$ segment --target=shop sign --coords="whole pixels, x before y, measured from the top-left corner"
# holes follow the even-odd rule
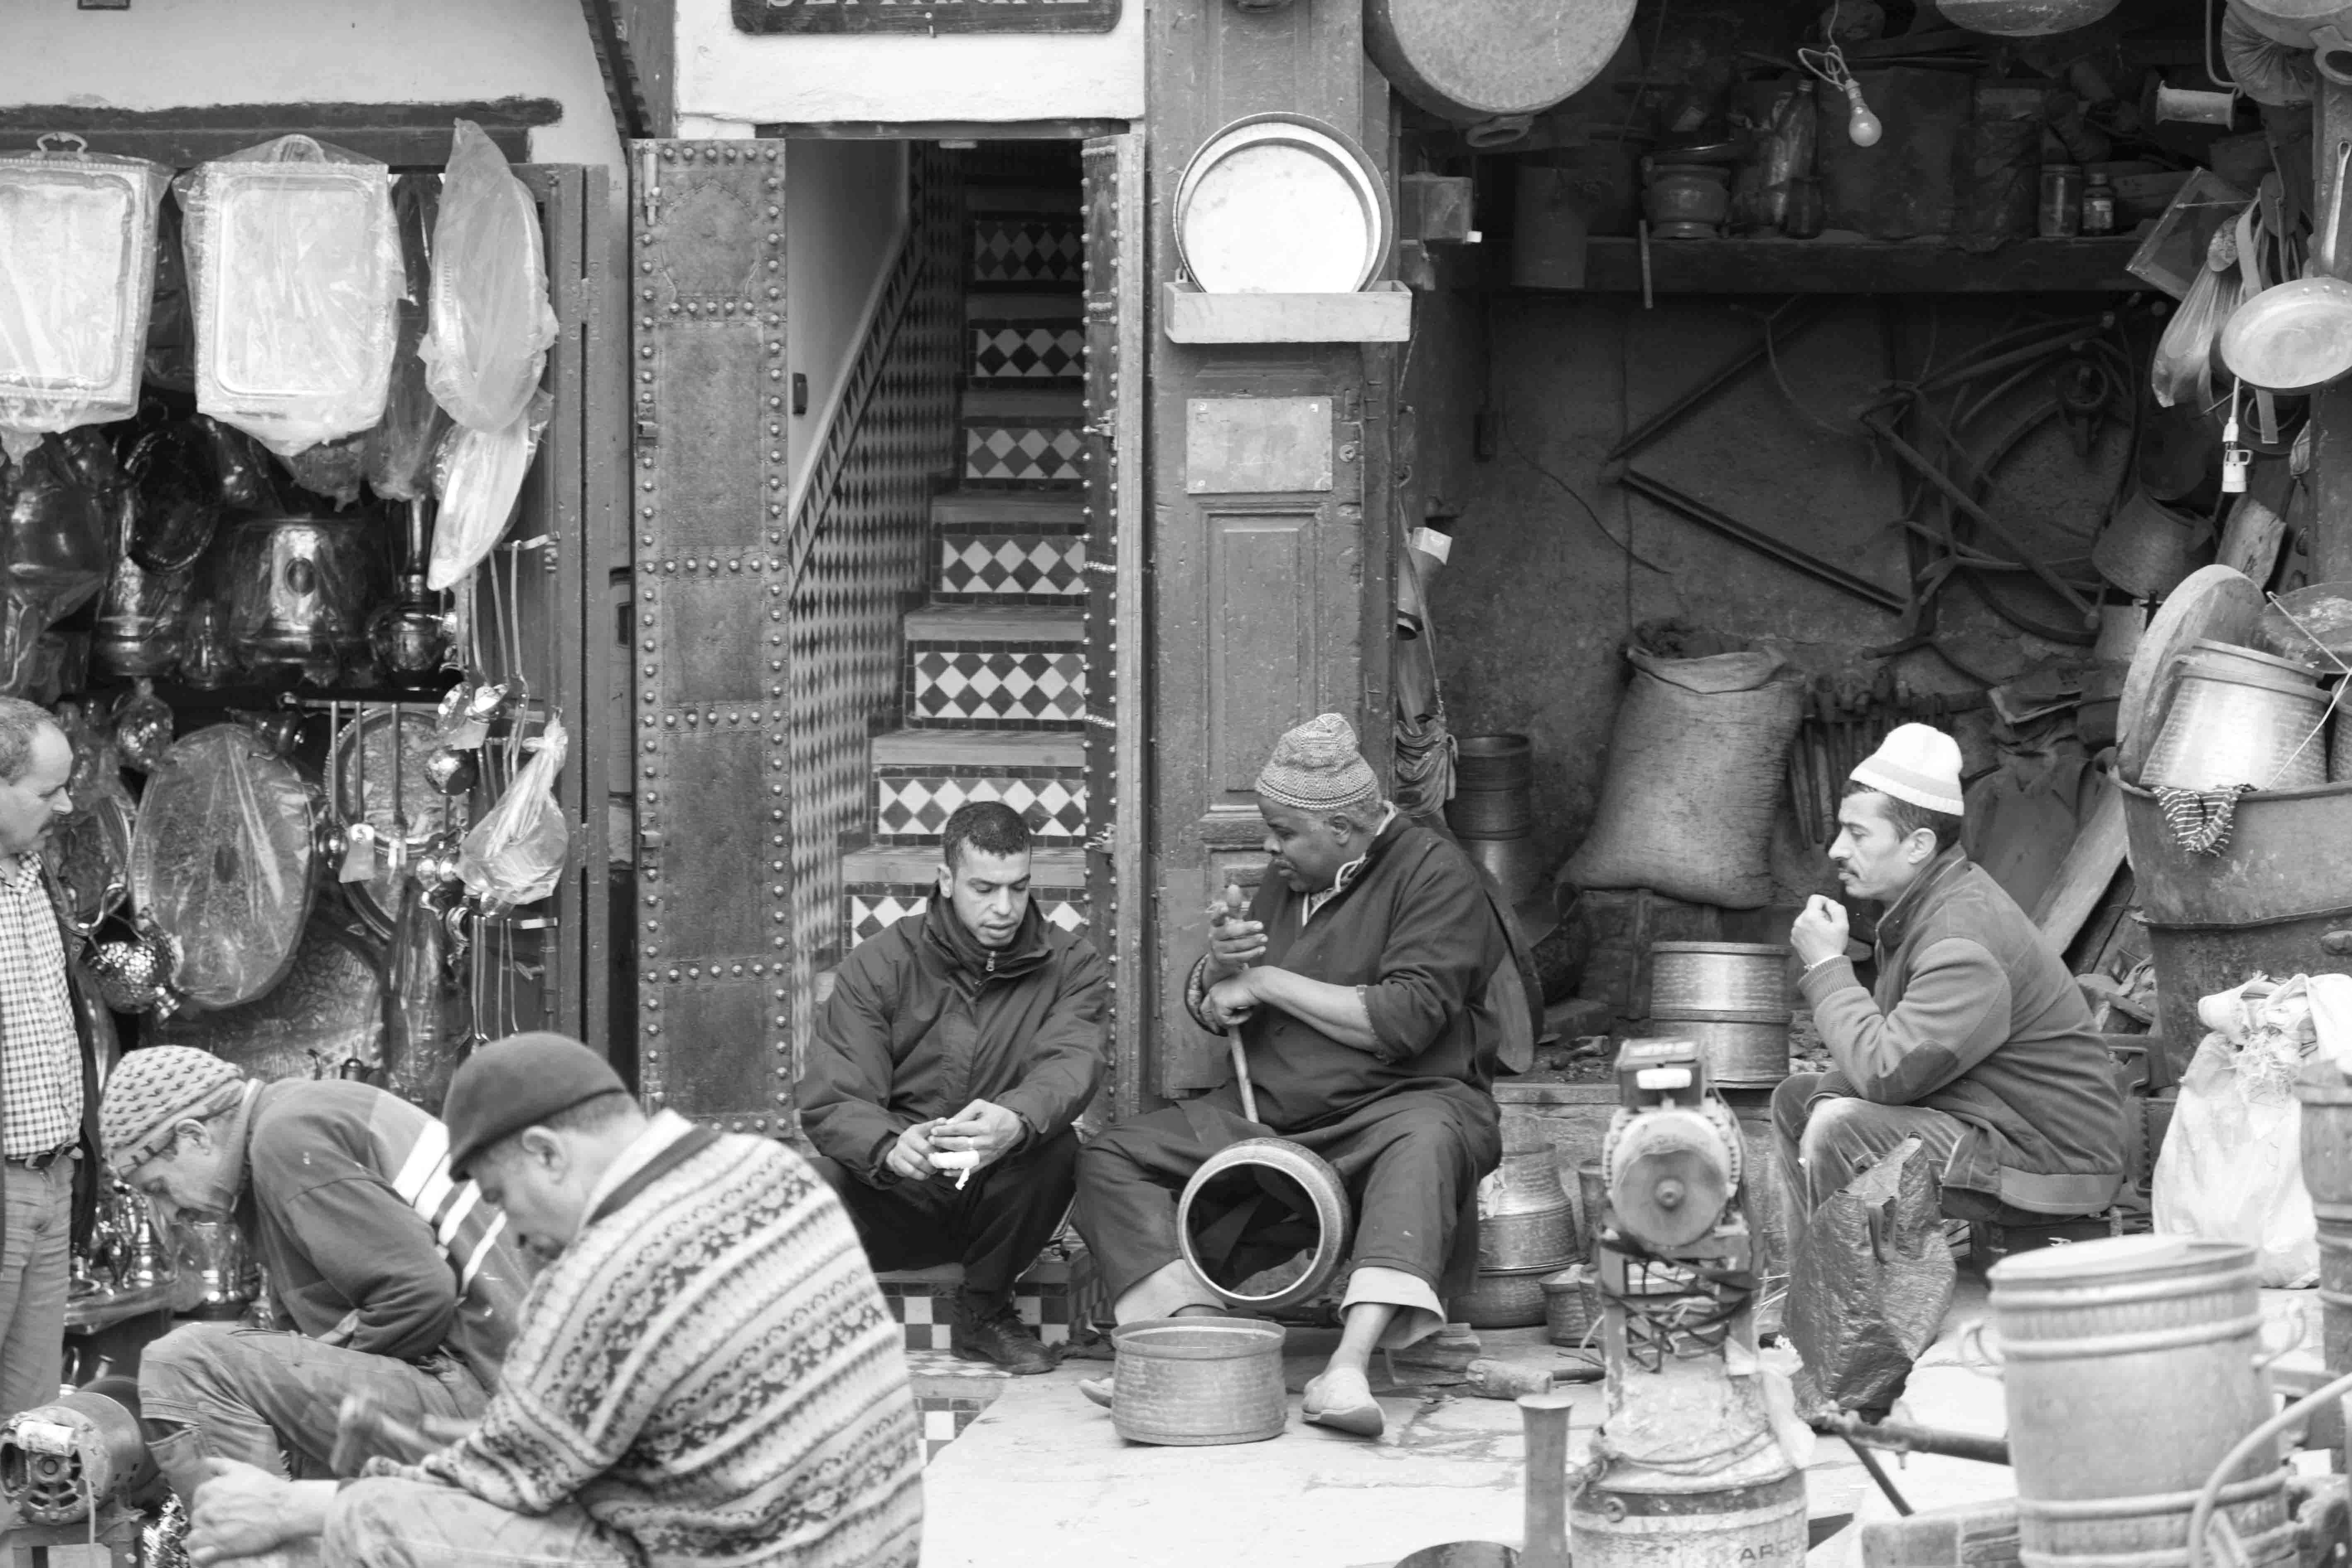
[[[1094,33],[1112,31],[1119,19],[1123,0],[733,0],[732,16],[737,30],[755,34],[812,34]]]

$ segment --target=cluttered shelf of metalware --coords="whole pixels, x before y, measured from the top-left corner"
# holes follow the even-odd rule
[[[1769,236],[1648,243],[1647,289],[1655,294],[1836,294],[2129,293],[2147,287],[2126,269],[2143,237],[2126,235],[2093,237],[2020,239],[1991,252],[1972,251],[1943,240],[1893,241],[1822,237],[1802,240]],[[1586,240],[1584,292],[1622,293],[1644,292],[1644,244],[1639,237],[1594,236]],[[1513,284],[1505,292],[1532,297],[1562,291]]]

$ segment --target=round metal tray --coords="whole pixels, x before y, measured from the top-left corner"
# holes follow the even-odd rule
[[[346,826],[365,819],[383,843],[394,833],[395,813],[405,820],[404,837],[412,863],[417,851],[441,835],[467,825],[466,800],[436,794],[427,781],[425,762],[436,745],[435,721],[425,713],[401,710],[396,747],[392,709],[372,710],[348,722],[334,741],[335,814]],[[373,878],[341,885],[353,909],[380,940],[390,936],[398,907],[401,877],[380,854]],[[397,801],[394,785],[395,751],[399,766]]]
[[[1181,177],[1175,204],[1175,237],[1185,269],[1202,291],[1212,293],[1345,293],[1358,291],[1378,273],[1389,251],[1394,223],[1383,179],[1361,148],[1337,130],[1302,116],[1271,113],[1240,119],[1218,132],[1194,154]]]

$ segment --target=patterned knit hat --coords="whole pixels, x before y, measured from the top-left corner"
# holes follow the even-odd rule
[[[106,1086],[100,1110],[100,1136],[109,1163],[118,1174],[125,1174],[163,1150],[170,1141],[172,1128],[183,1119],[205,1119],[236,1107],[244,1091],[246,1082],[236,1068],[206,1051],[186,1047],[157,1046],[125,1054]]]
[[[1961,779],[1962,755],[1958,742],[1950,736],[1926,724],[1906,723],[1891,731],[1877,751],[1852,771],[1851,781],[1925,809],[1958,816],[1965,813]]]
[[[1255,783],[1255,793],[1277,804],[1310,812],[1331,812],[1375,802],[1381,798],[1379,780],[1358,749],[1358,738],[1350,724],[1339,714],[1326,712],[1281,735]]]

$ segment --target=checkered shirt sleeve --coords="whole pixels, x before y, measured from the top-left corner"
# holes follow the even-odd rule
[[[16,877],[0,879],[0,1154],[9,1159],[28,1159],[74,1140],[83,1115],[83,1092],[61,933],[36,858],[21,857]]]

